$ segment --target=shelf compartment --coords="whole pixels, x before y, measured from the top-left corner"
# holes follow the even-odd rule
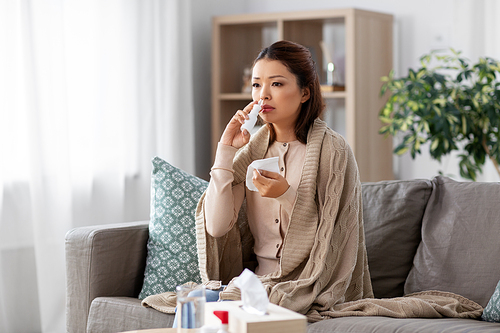
[[[221,74],[219,90],[222,93],[238,93],[242,92],[244,71],[245,68],[251,68],[255,59],[263,48],[278,40],[278,26],[277,22],[260,22],[255,24],[225,25],[220,26],[220,57],[219,68],[221,68]]]
[[[333,83],[341,85],[345,84],[345,22],[344,18],[318,18],[307,20],[292,20],[283,22],[283,35],[285,40],[292,40],[307,47],[310,51],[313,59],[316,64],[321,84],[327,84],[327,62],[332,61],[336,68],[334,74]],[[326,50],[322,49],[326,46]]]

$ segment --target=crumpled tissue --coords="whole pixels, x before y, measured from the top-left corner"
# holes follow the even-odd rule
[[[258,170],[264,170],[272,172],[279,173],[279,157],[278,156],[265,159],[255,160],[249,165],[247,169],[246,180],[246,185],[249,190],[254,191],[258,191],[258,190],[253,183],[252,179],[253,177],[253,170],[257,169]]]
[[[242,304],[243,302],[242,309],[245,311],[252,314],[260,315],[264,315],[267,313],[267,309],[269,302],[268,296],[266,291],[262,283],[254,273],[248,269],[245,269],[233,283],[241,290]]]

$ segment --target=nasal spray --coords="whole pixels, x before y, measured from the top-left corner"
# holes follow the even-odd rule
[[[250,134],[250,132],[253,128],[254,127],[257,120],[257,117],[261,109],[261,106],[263,101],[262,99],[256,104],[255,104],[249,114],[249,119],[245,120],[244,124],[240,127],[242,132],[245,128]]]

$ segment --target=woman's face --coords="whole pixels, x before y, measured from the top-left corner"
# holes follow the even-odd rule
[[[294,129],[301,108],[301,104],[309,99],[309,88],[302,89],[298,86],[296,76],[288,70],[286,66],[277,60],[261,59],[254,66],[252,76],[252,98],[257,101],[263,99],[262,108],[260,115],[263,120],[281,129]]]

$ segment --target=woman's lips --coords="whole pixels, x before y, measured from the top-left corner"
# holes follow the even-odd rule
[[[263,105],[261,111],[263,113],[268,112],[274,110],[274,107],[273,107],[269,105]]]

